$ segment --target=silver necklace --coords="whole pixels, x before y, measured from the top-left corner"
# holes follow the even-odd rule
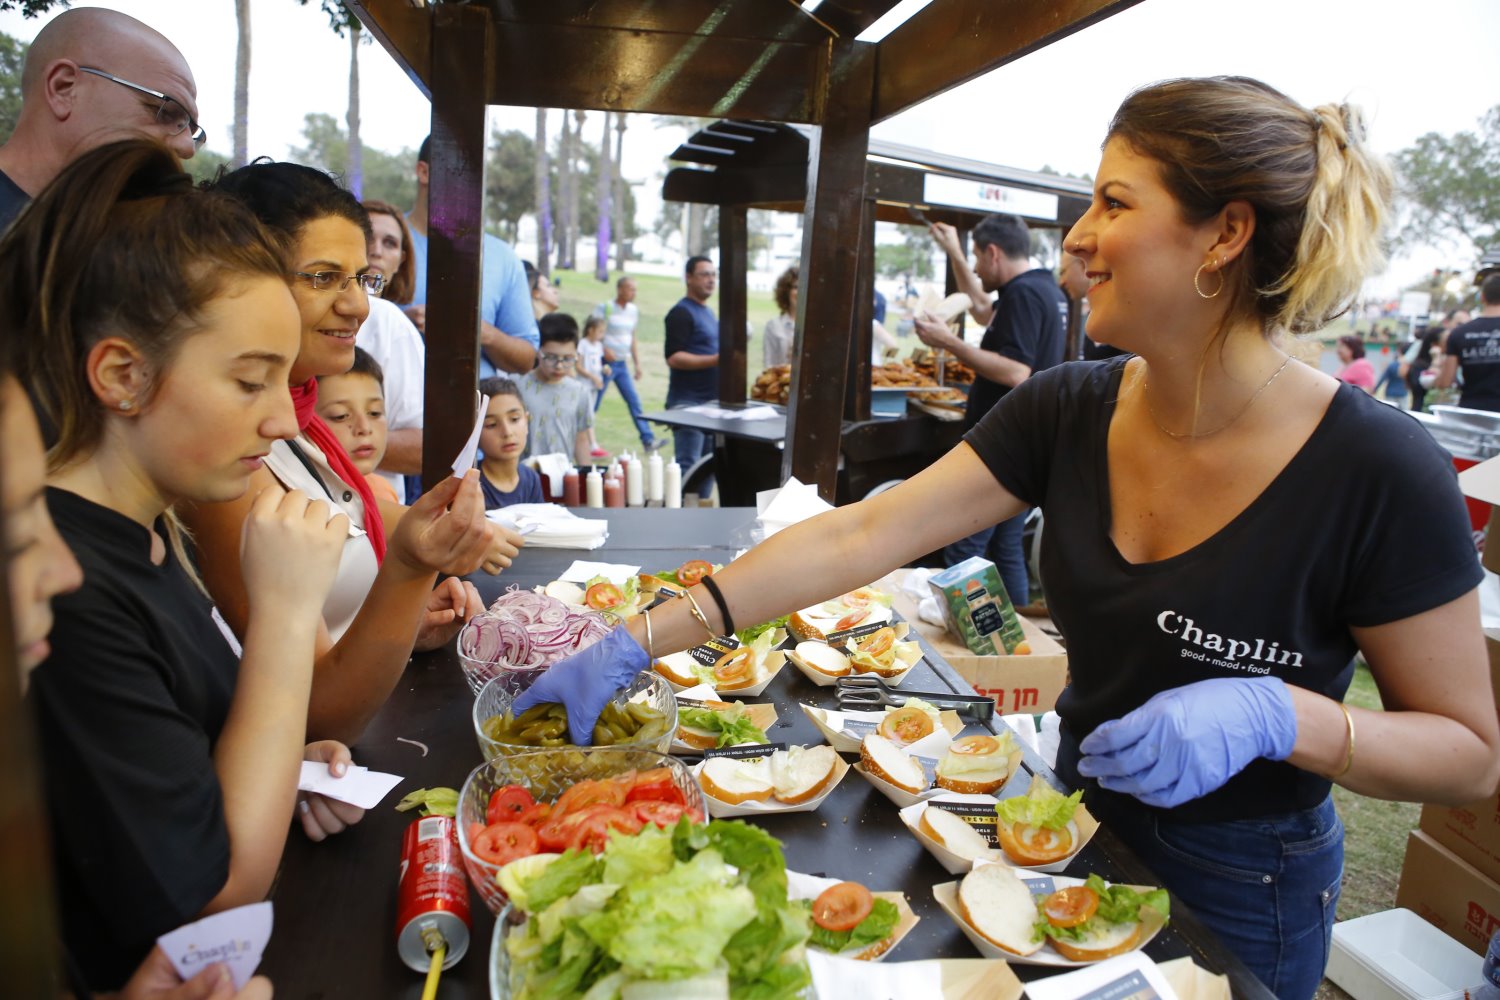
[[[1163,433],[1174,439],[1196,439],[1205,438],[1218,434],[1238,422],[1248,411],[1258,398],[1286,368],[1291,360],[1290,354],[1284,356],[1283,362],[1256,391],[1239,411],[1224,424],[1210,431],[1184,433],[1171,430],[1163,425],[1157,416],[1149,398],[1149,370],[1143,375],[1143,393],[1150,417],[1157,428]]]

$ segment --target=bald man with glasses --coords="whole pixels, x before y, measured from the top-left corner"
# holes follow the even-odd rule
[[[207,138],[197,120],[196,87],[191,70],[181,52],[165,36],[130,16],[98,7],[62,11],[39,32],[29,48],[22,76],[22,107],[13,135],[0,149],[0,228],[4,228],[66,165],[86,151],[115,140],[145,135],[161,140],[181,158],[190,159]]]

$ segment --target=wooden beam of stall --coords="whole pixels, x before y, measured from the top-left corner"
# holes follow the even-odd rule
[[[431,9],[411,5],[410,0],[345,0],[346,4],[360,20],[365,30],[376,39],[424,96],[431,98],[429,83],[431,72]]]
[[[915,105],[1132,6],[1139,0],[943,0],[927,6],[879,42],[879,72],[876,82],[873,123],[881,122]]]
[[[719,211],[720,256],[718,293],[719,297],[719,397],[723,403],[742,403],[746,400],[748,299],[747,290],[748,248],[748,225],[747,210],[744,205],[723,205]]]
[[[427,280],[426,367],[424,386],[423,483],[430,488],[452,473],[450,464],[471,433],[475,419],[481,263],[487,67],[492,66],[488,11],[479,6],[443,5],[432,10],[432,113],[431,129]]]
[[[560,107],[719,118],[727,117],[808,123],[816,121],[820,112],[814,86],[823,47],[808,43],[765,42],[759,39],[627,30],[579,25],[530,24],[497,26],[495,60],[488,92],[490,104]]]
[[[872,382],[871,368],[874,314],[875,221],[876,207],[873,199],[862,200],[859,246],[855,286],[855,297],[850,317],[847,387],[844,398],[844,418],[851,421],[869,420],[871,416]]]
[[[817,137],[809,146],[808,199],[804,216],[794,372],[788,409],[787,441],[783,459],[783,479],[792,476],[816,486],[824,500],[835,501],[851,319],[856,307],[869,129],[869,115],[875,75],[875,47],[842,39],[829,43],[827,70],[820,87],[826,96],[824,117]]]

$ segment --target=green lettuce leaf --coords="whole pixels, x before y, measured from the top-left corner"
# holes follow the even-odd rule
[[[429,789],[425,788],[415,790],[401,799],[394,808],[398,811],[418,810],[422,817],[436,815],[456,817],[459,794],[457,789],[442,787]]]
[[[740,630],[735,633],[736,637],[744,644],[749,644],[764,634],[774,630],[787,628],[790,616],[783,616],[748,628]]]
[[[1000,800],[995,809],[1001,822],[1009,824],[1019,823],[1052,830],[1062,829],[1071,820],[1083,795],[1081,790],[1065,796],[1045,785],[1038,785],[1027,794]]]
[[[900,918],[899,909],[889,900],[877,898],[869,915],[854,928],[848,931],[837,932],[826,930],[812,922],[809,943],[832,953],[837,953],[847,948],[862,949],[883,940],[891,934]],[[810,916],[812,900],[802,900]]]
[[[1125,923],[1139,920],[1141,907],[1148,906],[1157,910],[1165,919],[1170,915],[1167,891],[1160,888],[1141,893],[1125,885],[1108,885],[1098,874],[1091,874],[1085,884],[1099,896],[1098,908],[1093,917],[1081,925],[1069,928],[1055,927],[1047,921],[1044,910],[1046,896],[1035,897],[1039,917],[1034,927],[1033,941],[1040,941],[1044,937],[1079,942],[1087,940],[1099,925]]]
[[[767,734],[749,719],[744,704],[737,702],[726,709],[715,710],[704,708],[679,706],[679,724],[718,733],[717,747],[722,747],[748,743],[764,744],[769,741]]]
[[[611,830],[603,856],[603,881],[619,885],[630,885],[642,880],[662,875],[671,870],[676,861],[671,832],[649,824],[636,835],[627,835]]]
[[[533,877],[520,879],[520,887],[529,904],[528,912],[538,912],[546,909],[555,902],[573,894],[586,885],[598,881],[602,864],[590,851],[570,850],[549,864]]]

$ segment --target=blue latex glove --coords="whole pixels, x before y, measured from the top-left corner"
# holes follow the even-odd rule
[[[641,671],[650,668],[650,658],[624,627],[616,627],[595,644],[555,663],[526,691],[513,703],[512,712],[518,715],[537,704],[547,702],[563,704],[567,710],[570,739],[577,746],[592,746],[592,730],[606,704]]]
[[[1257,758],[1284,760],[1293,750],[1298,724],[1289,692],[1278,677],[1208,679],[1158,693],[1140,707],[1117,720],[1105,722],[1081,742],[1078,772],[1097,779],[1102,787],[1134,796],[1150,806],[1172,807],[1214,791]]]

